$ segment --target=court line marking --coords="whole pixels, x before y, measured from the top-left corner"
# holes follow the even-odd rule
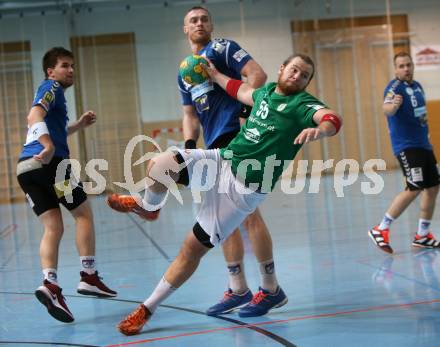
[[[13,224],[8,225],[0,231],[0,238],[4,238],[6,237],[17,230],[17,226],[14,222]]]
[[[105,347],[119,347],[152,342],[157,341],[174,339],[182,337],[205,334],[221,331],[225,331],[253,327],[283,323],[306,320],[310,319],[329,318],[335,317],[343,315],[348,315],[352,314],[386,310],[388,309],[403,308],[407,308],[418,305],[440,303],[440,299],[433,299],[435,300],[423,301],[401,304],[394,304],[379,306],[368,307],[363,309],[350,310],[337,312],[303,316],[271,321],[262,322],[251,324],[221,328],[210,329],[193,332],[154,338],[146,339],[124,343],[108,345]]]
[[[238,320],[226,317],[220,316],[209,316],[209,317],[217,319],[228,321],[238,325],[242,326],[260,333],[284,346],[289,347],[297,347],[297,346],[284,338],[264,329],[246,323]],[[199,311],[191,309],[168,305],[162,305],[164,304],[158,306],[161,307],[173,309],[192,313],[208,317],[204,312]],[[122,302],[134,303],[139,304],[143,302],[133,300],[114,298],[99,298],[99,300],[115,301]],[[21,295],[34,295],[34,293],[22,292],[6,292],[0,291],[0,294]],[[96,297],[92,297],[66,294],[65,297],[93,300]]]
[[[24,344],[31,345],[29,344],[36,345],[47,345],[66,346],[86,347],[102,347],[98,345],[94,345],[76,344],[72,343],[52,342],[45,342],[39,341],[41,342],[25,341],[0,341],[0,344]]]

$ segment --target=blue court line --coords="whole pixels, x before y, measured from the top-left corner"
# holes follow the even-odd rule
[[[154,240],[142,227],[136,220],[136,219],[129,214],[127,214],[128,218],[132,221],[141,232],[153,245],[160,254],[170,263],[172,262],[171,258],[168,255]]]
[[[257,332],[277,342],[283,346],[290,347],[297,347],[296,345],[290,342],[282,337],[272,333],[266,330],[235,319],[233,319],[221,316],[208,316],[203,312],[191,309],[184,308],[176,306],[166,305],[158,305],[161,307],[202,315],[207,317],[214,318],[226,321],[242,326],[246,328]],[[115,298],[99,298],[99,300],[104,300],[131,303],[140,304],[143,302],[132,300],[123,299]],[[24,292],[8,292],[0,291],[0,294],[19,295],[34,295],[34,293]],[[93,297],[74,295],[65,294],[65,297],[80,299],[87,299],[92,300],[97,298]],[[55,343],[51,343],[57,345],[57,344],[66,345],[77,346],[96,347],[96,346],[76,344]],[[43,344],[43,342],[35,342],[35,344]],[[9,341],[0,341],[0,343],[6,343]],[[19,343],[18,341],[13,343]]]

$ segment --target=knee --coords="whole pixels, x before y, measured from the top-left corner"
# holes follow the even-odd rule
[[[50,224],[46,224],[44,229],[45,233],[47,233],[51,235],[56,235],[60,237],[62,236],[64,232],[64,228],[63,225],[59,225],[58,223],[48,223]]]

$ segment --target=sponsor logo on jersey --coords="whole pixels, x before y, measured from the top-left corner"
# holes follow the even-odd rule
[[[308,107],[313,109],[317,111],[321,109],[326,108],[322,105],[316,104],[308,104],[310,105],[305,105]]]
[[[405,87],[407,88],[405,90],[408,95],[412,96],[414,93],[413,89],[409,87]]]
[[[222,39],[218,39],[214,40],[211,47],[212,47],[212,49],[221,54],[222,53],[223,53],[225,49],[228,42],[226,40]]]
[[[277,111],[281,112],[282,111],[286,108],[287,104],[283,103],[284,104],[280,104],[277,108]]]
[[[257,143],[258,143],[260,139],[260,135],[259,131],[255,128],[250,128],[252,129],[245,129],[245,131],[244,135],[246,139],[252,142]]]
[[[209,109],[208,97],[207,94],[203,94],[203,95],[196,99],[195,101],[195,105],[197,112],[201,113],[204,111],[210,110]]]
[[[196,86],[194,86],[191,90],[191,95],[193,102],[201,96],[208,93],[210,91],[214,89],[213,83],[209,80],[206,81]]]
[[[241,61],[244,57],[248,56],[248,54],[244,49],[240,49],[240,50],[234,53],[233,57],[237,62],[241,62]]]

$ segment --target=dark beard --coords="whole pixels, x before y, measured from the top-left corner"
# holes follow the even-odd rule
[[[289,86],[283,81],[279,78],[277,84],[278,82],[278,87],[284,95],[290,95],[300,91],[296,86]]]

